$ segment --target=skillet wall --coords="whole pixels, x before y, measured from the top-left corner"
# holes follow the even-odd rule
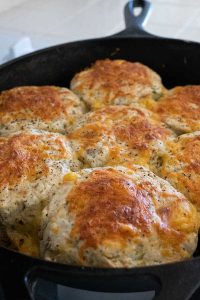
[[[199,84],[200,68],[200,44],[196,43],[163,38],[149,37],[142,38],[138,37],[133,38],[125,37],[112,37],[107,38],[84,41],[61,45],[42,50],[5,64],[0,67],[0,90],[4,90],[15,86],[24,85],[52,85],[69,86],[70,81],[74,74],[86,67],[98,59],[108,58],[115,59],[119,58],[128,60],[141,62],[149,66],[161,75],[164,85],[169,88],[176,85],[195,84]]]

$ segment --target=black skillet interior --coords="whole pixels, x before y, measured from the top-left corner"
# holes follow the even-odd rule
[[[145,32],[142,26],[150,11],[150,2],[143,0],[132,0],[126,5],[125,10],[126,30],[110,37],[70,43],[53,47],[36,52],[5,64],[0,67],[0,91],[16,86],[25,85],[52,85],[68,86],[71,79],[75,73],[88,66],[96,60],[106,58],[121,58],[132,61],[138,61],[147,65],[160,74],[166,87],[170,88],[176,85],[199,84],[200,56],[200,44],[192,42],[161,38],[152,35]],[[47,262],[26,256],[5,248],[0,248],[0,277],[6,300],[14,299],[21,300],[34,299],[33,295],[35,283],[38,277],[47,279],[54,282],[77,288],[94,291],[111,292],[126,292],[143,291],[152,289],[156,291],[155,300],[185,300],[191,297],[200,284],[200,267],[199,248],[195,258],[182,262],[158,266],[128,269],[101,269],[74,267]],[[141,12],[137,17],[134,10],[137,6],[141,8]]]

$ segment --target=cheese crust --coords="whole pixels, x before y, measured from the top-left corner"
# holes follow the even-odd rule
[[[169,142],[168,147],[167,155],[163,156],[163,161],[161,171],[161,176],[169,181],[175,188],[183,193],[196,207],[199,212],[200,210],[200,148],[200,131],[196,132],[182,135],[173,142]]]
[[[158,119],[158,117],[146,110],[137,107],[129,106],[119,106],[110,106],[94,112],[87,113],[77,122],[75,126],[71,128],[71,133],[67,136],[71,140],[72,146],[79,160],[83,162],[84,167],[96,167],[108,165],[135,164],[142,165],[156,171],[159,156],[165,152],[165,144],[166,140],[173,138],[174,134],[161,123]]]
[[[74,122],[84,111],[84,106],[76,95],[68,89],[54,86],[25,86],[21,87],[18,87],[5,91],[0,94],[0,135],[6,135],[21,130],[29,128],[30,129],[37,129],[63,133],[67,132],[69,126],[71,126]]]
[[[71,89],[93,110],[95,110],[110,105],[128,105],[135,102],[139,102],[143,97],[149,96],[158,99],[165,90],[162,84],[160,76],[148,67],[140,63],[134,62],[130,62],[123,60],[112,60],[106,59],[96,61],[91,67],[75,75],[71,82]]]
[[[196,247],[198,227],[198,221],[196,209],[183,195],[175,190],[171,185],[143,167],[133,165],[131,169],[120,167],[108,167],[83,170],[75,174],[71,180],[66,182],[60,189],[43,212],[43,219],[41,249],[42,254],[46,259],[64,263],[86,266],[107,267],[131,267],[157,264],[181,260],[191,256]]]
[[[43,208],[48,202],[50,198],[57,190],[60,184],[62,184],[64,175],[72,169],[75,170],[78,168],[78,162],[74,157],[71,150],[70,145],[66,137],[57,133],[52,133],[33,130],[31,131],[24,131],[18,132],[8,137],[0,137],[0,223],[6,227],[10,237],[23,236],[27,237],[33,235],[34,239],[36,233],[39,229],[41,213]]]
[[[200,85],[195,85],[191,86],[176,87],[170,91],[165,97],[160,98],[154,111],[160,116],[162,121],[164,122],[171,128],[180,134],[192,132],[200,130]]]

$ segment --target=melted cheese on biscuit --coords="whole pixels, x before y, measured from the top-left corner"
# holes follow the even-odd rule
[[[108,167],[82,170],[70,184],[64,184],[45,210],[43,216],[43,220],[41,250],[45,258],[55,261],[78,265],[108,267],[130,267],[155,264],[179,260],[189,257],[196,247],[198,225],[197,210],[179,193],[167,182],[157,177],[145,168],[132,165],[132,169],[120,167]]]
[[[122,60],[111,60],[108,59],[96,61],[92,67],[75,75],[71,82],[71,89],[77,94],[94,110],[110,105],[127,105],[138,101],[145,96],[149,95],[156,98],[160,96],[164,90],[159,75],[143,64],[135,62],[135,63]]]
[[[6,135],[20,130],[26,128],[33,128],[51,131],[57,131],[64,132],[72,125],[76,118],[76,117],[81,115],[83,111],[83,106],[77,96],[67,89],[53,86],[43,86],[39,87],[35,86],[26,86],[22,87],[18,87],[5,91],[0,94],[0,134]]]
[[[159,100],[157,107],[154,111],[160,115],[162,120],[168,124],[171,128],[178,132],[183,133],[191,132],[195,131],[200,130],[200,86],[192,86],[177,87],[171,90],[169,94]]]
[[[186,196],[192,203],[196,205],[197,209],[200,210],[200,188],[199,184],[200,180],[200,132],[198,131],[193,133],[181,135],[175,142],[170,142],[168,145],[168,154],[163,157],[163,165],[161,169],[161,176],[167,179],[174,186]]]
[[[22,131],[7,137],[0,137],[0,223],[4,224],[7,232],[13,244],[20,249],[27,252],[28,245],[34,245],[36,240],[38,241],[38,233],[40,225],[42,210],[52,196],[63,182],[63,178],[69,172],[76,169],[79,165],[71,150],[69,142],[66,137],[57,133],[52,133],[41,131]]]
[[[86,114],[76,125],[72,130],[68,137],[71,141],[73,147],[79,158],[83,163],[92,167],[107,165],[119,165],[122,163],[133,163],[149,167],[156,168],[154,165],[156,158],[159,153],[164,151],[164,142],[174,135],[160,123],[155,116],[143,109],[139,109],[135,107],[117,106],[109,106],[109,107],[93,112]]]

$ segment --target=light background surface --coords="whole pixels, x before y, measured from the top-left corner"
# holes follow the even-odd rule
[[[110,35],[123,29],[124,27],[123,10],[126,0],[0,0],[0,63],[4,62],[8,54],[9,48],[21,38],[28,35],[31,39],[34,50],[57,44],[82,39]],[[146,30],[157,35],[192,40],[200,42],[200,0],[152,0],[153,9],[149,20],[146,25]]]

